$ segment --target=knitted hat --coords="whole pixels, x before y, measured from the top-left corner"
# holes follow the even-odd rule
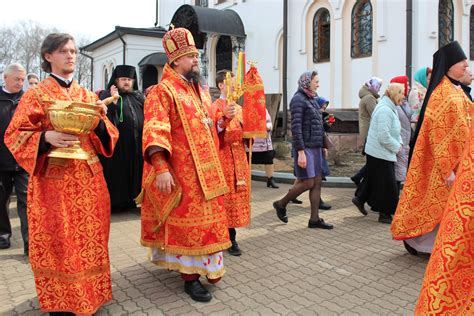
[[[404,93],[405,97],[408,96],[408,77],[406,76],[399,76],[392,78],[390,81],[390,83],[399,83],[404,85]]]

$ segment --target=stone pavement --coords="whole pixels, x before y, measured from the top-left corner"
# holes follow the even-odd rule
[[[366,217],[362,216],[350,202],[354,189],[340,188],[323,188],[324,200],[333,205],[333,209],[321,214],[326,221],[335,225],[335,229],[331,231],[307,228],[309,213],[309,200],[305,195],[303,206],[290,205],[288,209],[289,223],[285,225],[278,220],[272,207],[272,201],[286,193],[290,185],[282,185],[278,190],[265,188],[265,183],[253,181],[252,223],[250,229],[238,229],[237,237],[244,254],[240,257],[225,256],[227,272],[222,281],[214,286],[207,285],[215,298],[209,303],[198,303],[191,300],[183,291],[183,282],[177,273],[164,270],[146,261],[147,250],[139,245],[140,222],[138,213],[113,214],[110,241],[110,248],[113,288],[113,300],[99,310],[96,315],[262,315],[285,314],[314,315],[412,315],[427,261],[427,257],[413,257],[405,251],[401,242],[390,240],[389,225],[377,223],[377,214],[371,213]],[[22,255],[19,221],[16,216],[12,222],[14,229],[12,248],[0,251],[0,315],[41,315],[35,291],[31,269]]]

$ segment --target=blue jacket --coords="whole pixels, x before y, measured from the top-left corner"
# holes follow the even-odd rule
[[[377,105],[372,115],[370,122],[367,140],[365,147],[365,152],[370,156],[388,161],[396,162],[397,160],[396,154],[397,154],[403,142],[401,138],[401,125],[395,105],[389,97],[383,96]]]
[[[302,150],[305,148],[319,148],[323,147],[323,141],[324,133],[322,116],[319,110],[319,106],[316,98],[311,98],[303,91],[300,88],[295,94],[290,102],[291,120],[291,128],[293,144],[294,149],[298,150]]]

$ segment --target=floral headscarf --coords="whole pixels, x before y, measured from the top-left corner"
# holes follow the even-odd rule
[[[404,99],[404,95],[405,87],[403,84],[392,82],[392,84],[391,82],[387,88],[386,87],[385,95],[392,100],[395,105],[399,105],[402,100]]]
[[[414,80],[421,84],[424,88],[428,88],[428,84],[427,77],[428,73],[431,73],[431,69],[428,67],[423,67],[419,69],[418,69],[414,75]]]
[[[379,92],[382,85],[382,79],[381,79],[377,77],[371,77],[365,84],[365,86],[369,88],[372,92],[377,93]]]
[[[303,90],[309,97],[313,97],[313,99],[316,95],[316,93],[310,90],[310,85],[312,78],[313,74],[317,75],[317,72],[315,71],[306,71],[308,72],[304,72],[300,77],[298,81],[298,84],[299,88]]]

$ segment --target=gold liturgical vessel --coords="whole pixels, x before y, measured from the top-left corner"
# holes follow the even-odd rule
[[[101,114],[101,108],[93,104],[71,101],[54,100],[56,101],[51,101],[52,105],[47,110],[49,117],[49,119],[55,130],[55,131],[79,136],[87,134],[94,130],[97,126],[100,120]],[[76,159],[85,160],[89,159],[89,154],[81,148],[79,139],[73,146],[62,148],[55,148],[46,156],[57,158]]]

